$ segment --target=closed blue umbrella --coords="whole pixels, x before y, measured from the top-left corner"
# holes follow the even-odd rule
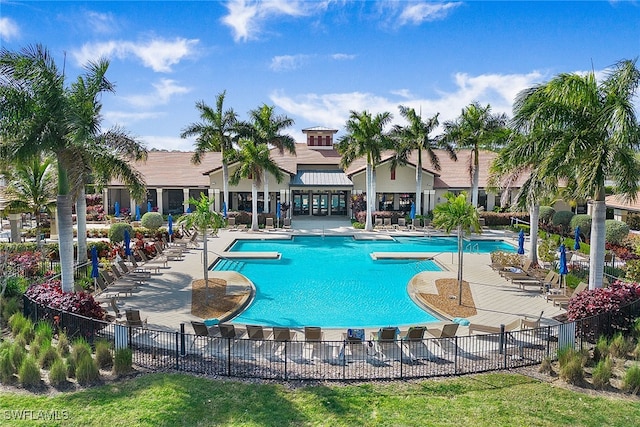
[[[187,213],[191,213],[192,212],[190,206],[188,206],[186,212]]]
[[[147,212],[151,212],[152,210],[152,206],[150,201],[148,201],[147,204]]]
[[[136,221],[140,221],[141,217],[140,213],[140,209],[139,205],[136,205],[135,212],[135,219]]]
[[[94,280],[94,288],[97,292],[97,277],[99,277],[99,264],[97,250],[95,246],[93,246],[91,250],[91,259],[92,265],[91,276]]]
[[[566,248],[564,244],[561,244],[560,249],[559,271],[559,275],[564,275],[568,274],[567,260],[566,255]]]
[[[131,255],[130,244],[130,233],[128,229],[125,229],[124,232],[124,245],[125,253],[126,257],[129,257]]]
[[[518,242],[518,248],[517,253],[521,255],[525,253],[524,247],[525,237],[524,231],[521,229],[519,233]]]
[[[281,217],[281,204],[278,200],[276,207],[276,210],[277,226],[279,229],[279,220]]]
[[[168,227],[169,241],[171,242],[173,231],[173,219],[171,214],[169,214],[168,217]]]
[[[227,219],[227,207],[226,202],[223,202],[223,218]]]
[[[574,239],[575,241],[574,246],[574,250],[576,250],[576,251],[580,249],[580,228],[581,227],[577,226],[574,231]]]
[[[120,207],[119,202],[116,201],[114,205],[115,217],[119,217],[120,215]]]
[[[416,210],[414,202],[411,203],[410,217],[413,221],[415,218],[416,214]]]

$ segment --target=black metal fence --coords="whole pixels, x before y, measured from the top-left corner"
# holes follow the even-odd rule
[[[122,324],[105,322],[37,305],[24,297],[24,313],[34,321],[49,320],[56,330],[65,331],[71,339],[82,336],[91,344],[97,339],[107,339],[116,348],[129,347],[132,351],[134,364],[149,370],[162,371],[178,371],[220,376],[288,380],[354,380],[403,379],[458,375],[508,369],[537,364],[547,357],[555,358],[559,348],[570,346],[582,348],[594,342],[601,335],[611,336],[618,331],[627,332],[632,322],[640,313],[640,300],[614,312],[606,313],[579,321],[518,331],[437,339],[433,338],[412,341],[402,340],[383,342],[374,339],[357,342],[324,340],[320,341],[305,341],[303,333],[289,341],[216,338],[187,333],[182,323],[178,332],[129,327]]]

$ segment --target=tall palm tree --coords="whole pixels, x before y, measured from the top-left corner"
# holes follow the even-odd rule
[[[241,136],[252,139],[257,144],[265,144],[270,147],[276,147],[281,155],[286,151],[291,154],[295,155],[296,151],[295,146],[295,140],[290,135],[282,134],[283,130],[293,125],[294,120],[284,115],[274,116],[275,107],[264,104],[262,106],[249,112],[250,119],[248,123],[242,123],[239,129]],[[263,175],[264,193],[264,211],[266,214],[269,210],[268,196],[268,176],[265,171]]]
[[[534,265],[538,265],[538,253],[537,249],[538,237],[539,211],[542,200],[558,192],[558,183],[556,177],[542,176],[537,166],[541,161],[547,148],[543,141],[515,132],[511,135],[510,141],[498,154],[490,166],[489,186],[503,189],[503,199],[509,196],[511,188],[521,177],[526,176],[526,180],[520,187],[515,199],[515,205],[529,211],[530,225],[530,243],[529,258]]]
[[[431,133],[439,126],[438,113],[425,121],[413,108],[400,105],[399,108],[401,116],[405,118],[408,122],[406,126],[394,125],[393,135],[398,141],[396,153],[392,166],[406,164],[410,155],[413,151],[417,151],[416,180],[415,209],[418,214],[422,214],[422,203],[423,151],[428,155],[433,168],[437,171],[441,170],[439,159],[435,150],[438,148],[444,149],[452,160],[458,160],[455,151],[451,144],[443,143],[436,138],[429,137]]]
[[[479,216],[477,209],[467,201],[467,194],[463,192],[456,196],[451,193],[445,193],[446,202],[437,205],[434,209],[433,225],[438,228],[443,228],[448,234],[455,228],[457,231],[458,253],[458,273],[457,278],[459,286],[458,305],[462,305],[463,265],[463,236],[470,231],[478,233],[480,231]]]
[[[547,82],[522,91],[517,97],[514,106],[514,125],[517,130],[529,132],[548,146],[543,159],[538,166],[540,175],[568,180],[574,198],[591,199],[592,217],[590,256],[589,289],[602,287],[604,268],[605,238],[605,179],[614,180],[618,194],[632,200],[636,200],[640,178],[640,163],[634,154],[640,146],[640,131],[634,104],[640,82],[640,74],[635,61],[623,60],[614,65],[599,83],[593,71],[585,74],[561,74]]]
[[[346,125],[346,134],[338,139],[337,148],[342,157],[340,166],[347,169],[357,158],[366,157],[366,188],[367,206],[365,230],[373,231],[372,218],[372,213],[375,205],[374,201],[375,197],[375,166],[380,162],[382,153],[385,149],[392,148],[392,139],[385,129],[392,119],[391,113],[387,112],[379,113],[373,116],[368,111],[358,112],[352,110]]]
[[[100,125],[102,120],[100,95],[104,92],[115,92],[115,86],[105,78],[109,63],[106,59],[87,65],[88,75],[78,77],[69,90],[69,115],[70,137],[74,145],[79,148],[79,157],[76,161],[77,166],[72,172],[79,175],[76,179],[81,183],[75,191],[78,235],[77,263],[87,262],[86,209],[85,185],[93,175],[98,188],[106,185],[109,180],[115,178],[122,180],[128,188],[134,199],[142,200],[146,191],[144,179],[132,165],[132,162],[146,160],[147,156],[146,148],[132,137],[124,130],[118,127],[114,127],[103,133]]]
[[[56,188],[55,165],[52,158],[36,155],[30,161],[17,163],[3,172],[8,183],[5,193],[7,199],[6,208],[11,211],[18,212],[30,212],[36,218],[36,226],[39,230],[40,224],[40,211],[45,210],[52,213],[55,208]]]
[[[196,102],[196,108],[200,114],[200,122],[190,124],[185,127],[180,134],[181,138],[185,138],[196,135],[195,150],[191,160],[193,164],[200,164],[203,158],[207,152],[220,152],[222,159],[223,189],[223,201],[230,210],[228,187],[229,175],[228,170],[229,156],[234,150],[233,141],[237,119],[237,115],[233,109],[224,110],[223,104],[226,94],[226,90],[217,95],[216,100],[216,106],[215,110],[202,101]]]
[[[205,283],[205,297],[208,302],[208,274],[209,268],[207,242],[210,228],[216,230],[223,226],[224,221],[220,213],[214,212],[211,208],[215,200],[200,193],[200,199],[190,198],[189,203],[194,205],[195,209],[191,212],[178,218],[176,222],[183,225],[187,228],[196,228],[202,236],[203,240],[203,275]]]
[[[279,184],[282,180],[284,175],[275,162],[271,159],[269,147],[263,143],[255,143],[252,139],[243,138],[239,140],[239,150],[236,154],[235,159],[238,163],[238,167],[234,172],[230,178],[231,185],[237,185],[243,178],[252,180],[252,218],[251,231],[259,231],[258,223],[257,202],[258,187],[261,185],[265,172],[273,174]]]
[[[506,127],[507,118],[505,114],[492,115],[489,103],[483,108],[479,103],[475,102],[462,109],[460,116],[455,120],[445,122],[442,140],[453,145],[458,149],[471,149],[468,168],[472,183],[471,198],[471,204],[477,208],[478,202],[479,170],[479,150],[486,150],[493,151],[503,145],[510,133]]]

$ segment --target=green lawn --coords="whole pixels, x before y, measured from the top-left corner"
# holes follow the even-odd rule
[[[330,384],[292,389],[279,384],[250,384],[227,381],[216,381],[180,374],[153,374],[121,382],[53,397],[20,394],[0,393],[0,424],[4,426],[17,425],[111,426],[196,426],[201,425],[266,426],[304,425],[349,426],[556,426],[560,425],[583,426],[636,426],[640,417],[640,402],[589,396],[549,385],[521,375],[505,374],[489,374],[463,377],[441,381],[399,382],[348,385]],[[69,415],[67,420],[41,422],[11,420],[19,410],[40,411],[58,411],[59,416]]]

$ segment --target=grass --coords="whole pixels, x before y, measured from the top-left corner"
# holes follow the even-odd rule
[[[0,392],[0,412],[23,409],[47,411],[67,411],[69,420],[42,422],[47,425],[84,426],[100,425],[121,426],[207,426],[211,425],[256,426],[316,425],[337,426],[447,426],[451,425],[498,426],[555,426],[559,425],[588,426],[594,425],[623,426],[633,425],[640,417],[640,401],[595,397],[555,387],[521,375],[499,373],[469,376],[439,381],[402,382],[345,385],[325,384],[291,389],[279,384],[255,384],[207,379],[177,374],[153,374],[73,393],[44,396]],[[5,420],[2,426],[25,425],[23,421]]]

